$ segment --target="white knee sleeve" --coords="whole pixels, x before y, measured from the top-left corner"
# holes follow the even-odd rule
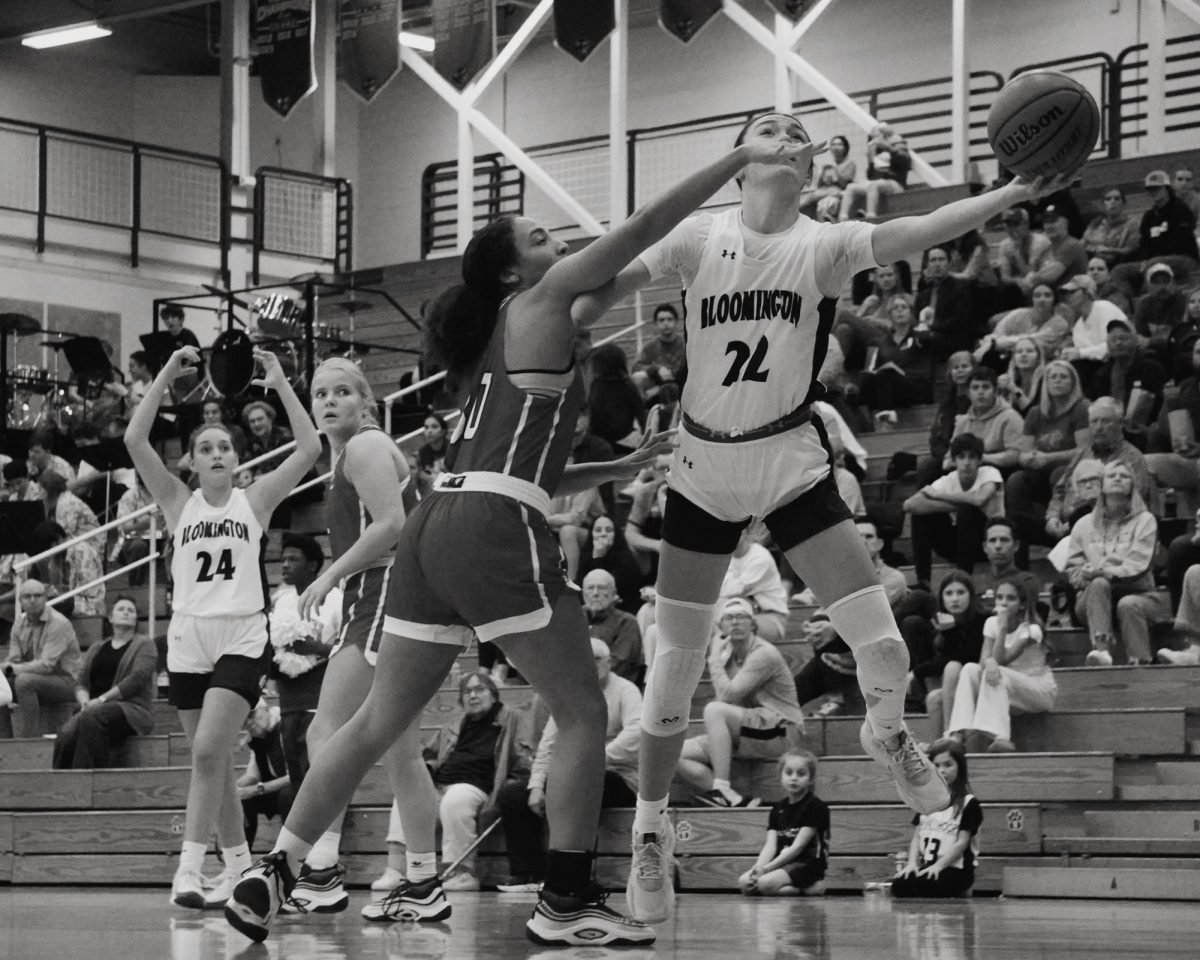
[[[656,622],[658,638],[647,678],[642,713],[642,729],[652,736],[669,736],[685,730],[688,724],[691,700],[702,675],[706,660],[706,651],[717,605],[673,600],[660,595],[656,602]]]
[[[884,739],[896,733],[900,728],[907,683],[909,656],[882,586],[876,585],[854,592],[827,607],[829,619],[855,656],[859,683],[866,702],[868,716],[877,737]]]

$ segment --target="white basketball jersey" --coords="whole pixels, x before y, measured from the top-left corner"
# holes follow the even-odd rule
[[[815,398],[814,387],[825,356],[840,292],[852,274],[875,266],[870,239],[874,228],[866,223],[820,224],[802,215],[789,230],[773,235],[759,234],[743,226],[739,207],[713,215],[705,214],[687,220],[640,257],[653,279],[678,272],[684,287],[687,376],[682,402],[688,416],[714,431],[750,430],[768,424]]]
[[[920,816],[918,822],[918,833],[922,868],[930,865],[938,860],[942,852],[957,840],[963,813],[973,796],[969,794],[963,798],[961,809],[956,812],[955,804],[932,814]],[[972,837],[968,849],[971,855],[972,866],[979,853],[978,831]],[[958,869],[964,869],[966,852],[947,866]]]
[[[242,489],[234,488],[227,503],[221,507],[210,506],[200,490],[195,491],[185,505],[178,525],[174,531],[172,567],[173,585],[172,608],[176,612],[198,617],[242,616],[265,611],[269,602],[264,566],[265,534]]]

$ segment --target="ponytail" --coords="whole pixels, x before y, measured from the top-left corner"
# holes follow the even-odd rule
[[[424,350],[427,361],[446,370],[446,385],[451,395],[457,396],[474,372],[494,332],[499,307],[512,288],[501,278],[504,273],[516,265],[518,256],[514,240],[513,217],[503,217],[489,223],[474,234],[463,255],[462,268],[464,284],[451,287],[436,297],[427,307]]]

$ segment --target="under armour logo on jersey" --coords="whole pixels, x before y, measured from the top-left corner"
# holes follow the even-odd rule
[[[694,462],[685,457],[681,457],[683,464],[690,469],[694,467]]]
[[[731,260],[736,260],[736,250],[731,250],[723,249],[721,254],[722,258],[727,258]]]

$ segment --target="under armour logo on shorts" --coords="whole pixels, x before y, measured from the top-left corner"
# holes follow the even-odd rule
[[[731,260],[736,260],[736,251],[734,251],[723,249],[722,252],[722,258],[727,258]]]

